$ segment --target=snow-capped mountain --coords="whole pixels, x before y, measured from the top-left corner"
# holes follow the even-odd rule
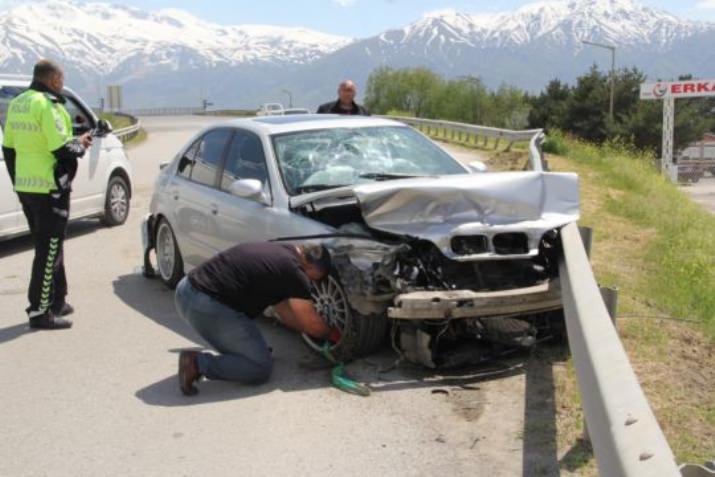
[[[71,0],[48,0],[43,2],[25,2],[0,15],[0,67],[3,71],[24,70],[39,56],[47,56],[71,63],[81,70],[110,74],[135,57],[145,59],[147,67],[167,65],[176,69],[182,67],[207,67],[251,63],[300,64],[312,61],[349,43],[350,39],[321,33],[301,28],[285,28],[257,25],[232,26],[226,27],[206,22],[180,10],[169,9],[148,13],[137,9],[101,3],[82,3]],[[177,55],[178,51],[194,54],[182,57]]]
[[[256,106],[263,101],[281,99],[283,89],[290,89],[301,106],[312,106],[333,96],[338,81],[349,76],[362,85],[375,66],[426,66],[446,76],[478,75],[491,87],[506,83],[537,92],[553,77],[570,82],[595,62],[604,69],[610,66],[609,52],[582,44],[581,39],[616,45],[618,66],[637,66],[652,77],[670,78],[687,72],[700,77],[715,76],[715,55],[708,46],[715,40],[715,24],[685,20],[631,0],[555,0],[530,4],[511,12],[476,14],[452,11],[435,12],[407,26],[358,41],[299,28],[287,28],[255,25],[229,26],[214,25],[180,10],[145,11],[102,3],[86,3],[75,0],[42,0],[26,2],[0,13],[0,72],[28,72],[36,58],[45,56],[60,60],[68,70],[69,83],[92,100],[100,95],[105,84],[124,84],[125,103],[131,106],[190,105],[206,97],[218,105]]]
[[[660,47],[714,27],[708,24],[682,20],[668,13],[644,6],[632,0],[571,0],[543,2],[529,4],[513,12],[471,15],[452,11],[437,12],[405,28],[380,35],[380,40],[386,43],[408,44],[414,42],[430,47],[434,45],[459,44],[480,48],[520,47],[538,41],[547,41],[554,45],[568,46],[586,38],[622,46],[645,45]]]
[[[617,46],[617,67],[636,66],[652,77],[671,78],[688,72],[701,77],[715,74],[715,56],[708,47],[715,38],[715,24],[684,20],[663,11],[645,6],[634,0],[556,0],[529,4],[515,11],[489,14],[470,14],[452,11],[436,12],[400,29],[390,30],[374,37],[357,41],[317,61],[317,67],[326,75],[346,75],[364,81],[371,70],[380,65],[396,67],[425,66],[451,77],[466,75],[479,76],[491,87],[507,84],[538,92],[551,78],[572,81],[596,62],[602,69],[610,68],[610,52],[582,44],[582,39]]]

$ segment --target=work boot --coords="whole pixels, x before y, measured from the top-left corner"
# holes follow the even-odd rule
[[[62,306],[59,310],[53,310],[53,314],[56,316],[66,316],[71,314],[75,311],[73,307],[73,306],[66,302],[64,302]]]
[[[42,315],[36,316],[29,319],[30,328],[34,329],[51,330],[67,329],[72,327],[72,322],[63,318],[55,316],[54,314],[48,311]]]
[[[198,353],[194,351],[182,351],[179,356],[179,364],[178,375],[180,388],[183,394],[187,396],[192,396],[198,394],[198,388],[194,385],[201,377],[198,366]]]

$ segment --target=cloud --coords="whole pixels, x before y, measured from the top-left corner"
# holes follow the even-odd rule
[[[700,9],[715,9],[715,0],[702,0],[698,2],[697,2],[695,6],[695,8]]]
[[[334,3],[342,7],[349,7],[355,4],[356,2],[356,0],[332,0],[333,2]]]
[[[453,16],[459,12],[454,8],[442,8],[426,12],[421,16],[424,18],[430,18],[446,16]],[[708,0],[714,2],[715,0]]]

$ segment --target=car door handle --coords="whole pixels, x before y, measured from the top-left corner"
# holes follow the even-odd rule
[[[210,204],[210,208],[211,212],[213,215],[217,215],[218,213],[218,205],[216,204]]]

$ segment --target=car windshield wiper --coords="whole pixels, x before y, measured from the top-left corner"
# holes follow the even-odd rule
[[[358,175],[359,178],[373,179],[377,181],[395,179],[413,178],[420,177],[430,177],[432,176],[422,175],[408,174],[392,173],[369,172]]]
[[[320,191],[348,186],[350,184],[311,184],[307,185],[302,185],[295,188],[295,192],[299,194]]]

